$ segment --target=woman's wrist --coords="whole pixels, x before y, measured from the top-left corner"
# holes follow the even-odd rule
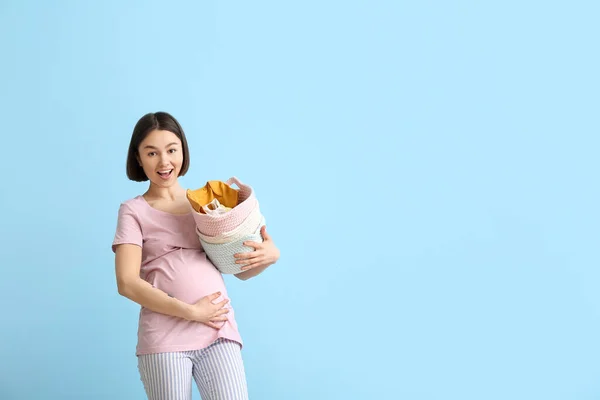
[[[195,320],[194,317],[194,310],[193,306],[184,302],[177,300],[176,300],[179,304],[178,303],[180,310],[180,317],[186,320],[192,321]]]

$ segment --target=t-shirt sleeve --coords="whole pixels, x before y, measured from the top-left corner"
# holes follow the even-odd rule
[[[118,218],[116,231],[112,246],[112,251],[116,252],[116,246],[120,244],[134,244],[142,247],[143,237],[140,223],[137,216],[130,206],[124,203],[120,205],[118,213]]]

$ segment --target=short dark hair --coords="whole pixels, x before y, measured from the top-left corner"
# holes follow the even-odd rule
[[[131,137],[126,164],[126,170],[127,176],[130,180],[138,182],[148,181],[148,178],[143,169],[139,164],[137,157],[138,155],[138,149],[141,143],[147,136],[151,132],[155,130],[165,130],[173,133],[180,139],[182,144],[183,160],[180,172],[178,176],[184,176],[188,170],[189,166],[189,151],[186,137],[182,128],[178,121],[171,115],[165,112],[157,112],[155,113],[149,113],[140,118],[135,126]]]

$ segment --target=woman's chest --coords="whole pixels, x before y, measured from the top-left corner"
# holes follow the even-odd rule
[[[176,216],[176,218],[158,221],[149,221],[142,226],[143,240],[143,249],[150,253],[154,254],[179,248],[196,249],[201,249],[201,245],[196,230],[196,225],[193,218],[190,214],[189,216]]]

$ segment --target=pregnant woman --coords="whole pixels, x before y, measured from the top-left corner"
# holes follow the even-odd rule
[[[185,135],[178,121],[168,113],[159,112],[146,114],[136,124],[130,142],[126,166],[128,179],[138,182],[151,181],[146,192],[122,203],[119,208],[117,226],[112,248],[115,253],[116,276],[119,293],[141,305],[136,352],[140,376],[149,400],[191,400],[193,377],[203,400],[230,399],[248,399],[248,393],[241,349],[243,345],[222,275],[207,258],[197,237],[195,224],[185,190],[178,182],[178,177],[185,175],[189,166],[189,151]],[[279,259],[279,251],[263,226],[263,243],[250,242],[245,244],[254,251],[235,255],[238,264],[242,265],[242,272],[234,275],[244,281],[259,274]]]

